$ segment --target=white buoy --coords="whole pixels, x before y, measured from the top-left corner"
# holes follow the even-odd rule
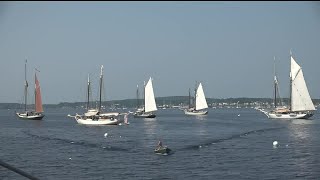
[[[105,133],[104,135],[105,139],[108,135],[108,133]]]
[[[69,159],[70,160],[72,160],[71,156]]]
[[[238,117],[240,117],[240,114],[238,114]]]
[[[277,146],[278,144],[277,140],[276,142],[275,140],[273,143],[273,146]]]

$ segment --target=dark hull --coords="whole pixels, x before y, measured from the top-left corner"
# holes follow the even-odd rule
[[[134,118],[154,118],[157,116],[155,114],[145,115],[146,114],[143,114],[139,115],[134,115]]]
[[[28,114],[24,113],[16,113],[19,118],[25,120],[42,120],[45,115],[41,113],[34,114],[34,113],[29,114],[27,113]]]
[[[304,119],[308,119],[314,115],[313,113],[308,114],[310,113],[306,114],[307,115],[302,118]]]
[[[166,147],[161,147],[163,148],[158,148],[153,151],[157,154],[166,155],[170,154],[171,151],[172,150]]]

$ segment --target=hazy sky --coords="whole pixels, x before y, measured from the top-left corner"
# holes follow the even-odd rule
[[[0,102],[22,102],[24,82],[24,61],[28,58],[28,79],[30,87],[34,86],[34,67],[41,71],[38,76],[42,92],[43,103],[47,104],[51,103],[85,101],[87,75],[90,73],[93,83],[93,98],[97,97],[100,66],[105,65],[104,77],[106,101],[136,98],[136,85],[141,86],[152,76],[155,97],[188,95],[188,89],[194,87],[196,81],[202,82],[206,97],[215,98],[242,97],[272,97],[273,89],[273,56],[277,57],[277,69],[280,85],[280,95],[286,98],[289,94],[289,71],[290,65],[289,52],[291,48],[298,64],[302,67],[311,98],[320,98],[320,4],[313,2],[0,2],[0,77],[1,87]]]

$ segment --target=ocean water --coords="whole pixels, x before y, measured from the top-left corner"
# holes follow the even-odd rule
[[[318,110],[311,120],[275,120],[269,119],[262,113],[255,109],[209,109],[208,116],[186,116],[181,110],[175,109],[158,110],[156,119],[137,119],[129,116],[130,125],[112,126],[90,126],[80,125],[72,118],[67,117],[68,114],[74,114],[81,111],[73,109],[46,109],[45,118],[41,121],[31,121],[18,119],[15,115],[13,110],[0,110],[0,142],[1,146],[0,160],[24,171],[38,178],[51,180],[88,179],[92,180],[99,179],[181,179],[186,180],[205,179],[320,179],[320,114]],[[153,151],[160,138],[164,144],[173,150],[173,154],[167,156],[157,155]],[[0,166],[0,179],[13,179],[22,180],[27,178]],[[273,141],[278,141],[278,147],[273,146]]]

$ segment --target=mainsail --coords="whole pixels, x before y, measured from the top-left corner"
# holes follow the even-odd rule
[[[196,96],[196,110],[199,110],[208,108],[208,107],[205,96],[202,86],[202,84],[200,83],[197,89]]]
[[[291,55],[291,70],[290,74],[291,78],[291,110],[294,111],[304,111],[315,110],[315,108],[308,91],[303,74],[302,69],[293,58]]]
[[[43,109],[41,96],[40,85],[36,75],[35,73],[35,111],[38,112],[43,112]]]
[[[145,87],[145,112],[149,112],[156,111],[157,109],[155,99],[153,88],[151,77],[150,78]]]

